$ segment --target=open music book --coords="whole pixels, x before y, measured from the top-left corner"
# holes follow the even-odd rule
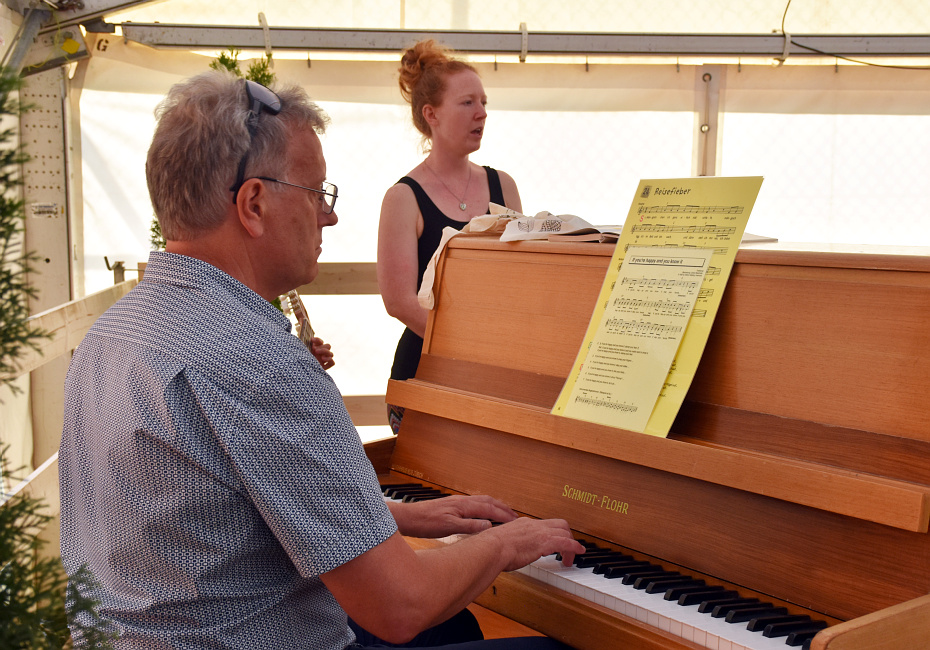
[[[597,226],[589,228],[584,228],[569,232],[548,234],[548,241],[561,241],[614,243],[618,241],[622,226]],[[754,234],[746,232],[741,239],[740,245],[778,242],[778,238]]]
[[[548,234],[548,241],[601,242],[605,242],[612,243],[618,241],[622,226],[595,226],[588,228],[583,228],[569,232]]]
[[[745,232],[742,237],[741,241],[741,245],[756,243],[765,243],[778,242],[778,238],[761,235],[756,235],[751,233]]]

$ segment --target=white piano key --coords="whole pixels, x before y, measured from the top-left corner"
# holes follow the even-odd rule
[[[697,611],[698,605],[680,606],[675,602],[665,600],[663,593],[649,594],[630,585],[624,585],[617,579],[613,580],[594,574],[592,568],[565,567],[552,556],[541,559],[520,571],[562,590],[680,637],[712,650],[790,650],[783,638],[766,638],[759,632],[751,632],[746,629],[746,623],[730,624],[723,620]]]

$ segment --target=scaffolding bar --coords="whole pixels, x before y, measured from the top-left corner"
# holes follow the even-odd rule
[[[786,38],[780,34],[689,34],[585,33],[494,31],[315,28],[307,27],[269,27],[272,48],[283,50],[314,51],[395,52],[421,39],[433,38],[458,51],[476,54],[521,54],[523,50],[532,55],[736,56],[782,57],[786,52]],[[265,34],[262,27],[124,23],[119,26],[127,39],[157,48],[250,49],[261,50],[265,49]],[[790,56],[822,56],[895,57],[930,56],[930,35],[893,35],[792,35],[787,52]]]

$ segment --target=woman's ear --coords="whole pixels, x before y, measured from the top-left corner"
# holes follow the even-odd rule
[[[435,110],[433,106],[429,104],[425,104],[422,109],[422,114],[425,120],[431,127],[436,125],[438,122]]]
[[[263,235],[266,225],[268,192],[260,179],[253,178],[245,181],[241,187],[237,196],[237,209],[239,221],[242,226],[251,237],[258,238]]]

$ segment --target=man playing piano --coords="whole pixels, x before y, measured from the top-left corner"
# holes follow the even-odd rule
[[[328,182],[319,136],[328,120],[297,86],[278,93],[220,72],[209,72],[176,85],[158,109],[158,123],[148,156],[147,177],[153,205],[167,243],[166,252],[152,252],[143,281],[99,319],[75,353],[66,382],[65,413],[60,455],[62,561],[70,575],[86,564],[97,583],[85,596],[97,599],[102,617],[118,633],[115,648],[185,648],[341,650],[357,646],[346,615],[372,634],[393,643],[403,643],[461,610],[503,571],[516,569],[550,553],[562,552],[568,561],[581,550],[564,521],[517,518],[504,504],[487,497],[456,497],[418,504],[386,505],[339,393],[321,365],[291,332],[289,320],[268,301],[316,278],[324,226],[335,225],[337,188]],[[441,536],[456,532],[478,533],[437,550],[413,551],[401,535]],[[474,642],[482,647],[556,648],[547,638]],[[507,522],[492,528],[488,520]]]

